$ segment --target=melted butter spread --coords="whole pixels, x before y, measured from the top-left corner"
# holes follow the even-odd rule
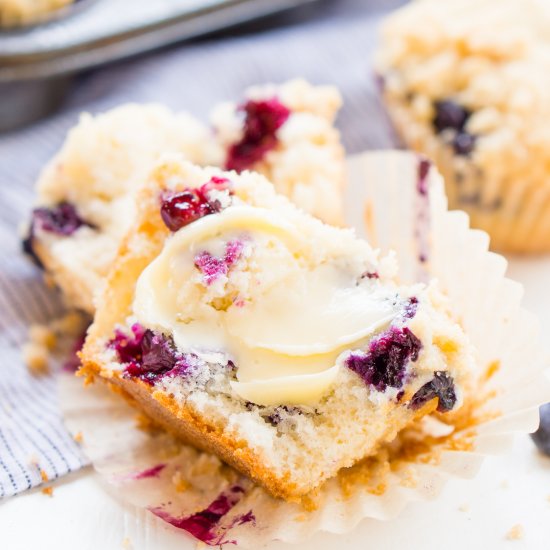
[[[343,255],[335,242],[335,257],[315,258],[315,244],[294,226],[267,210],[245,206],[234,206],[214,215],[207,216],[181,229],[168,239],[161,254],[143,271],[137,283],[134,301],[134,313],[143,325],[172,333],[178,349],[188,352],[221,351],[229,355],[237,367],[237,381],[232,382],[233,390],[244,399],[262,405],[314,405],[328,390],[337,376],[339,367],[338,357],[347,350],[362,346],[373,333],[389,323],[396,313],[389,291],[377,284],[357,284],[357,275],[350,272],[345,263],[334,259]],[[197,257],[207,254],[219,268],[231,243],[238,243],[239,256],[209,280],[197,265]],[[331,250],[324,242],[323,250]]]

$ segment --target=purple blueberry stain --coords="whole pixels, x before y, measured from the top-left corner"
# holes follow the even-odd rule
[[[163,470],[166,468],[166,464],[161,463],[154,466],[141,471],[130,475],[130,479],[135,480],[141,480],[145,479],[158,478]]]
[[[428,182],[428,178],[431,167],[431,162],[420,155],[418,158],[416,184],[417,193],[416,206],[416,213],[414,231],[417,247],[417,258],[420,264],[425,264],[429,259],[430,217],[429,187]],[[426,278],[426,274],[422,272],[420,275],[420,280]]]
[[[209,251],[203,251],[196,255],[194,259],[194,265],[202,273],[204,283],[208,286],[212,284],[221,277],[227,275],[229,271],[238,261],[242,256],[244,248],[244,242],[238,239],[226,242],[224,257],[220,258],[213,256]]]
[[[230,147],[227,154],[225,169],[240,172],[252,166],[263,159],[266,153],[275,148],[278,142],[277,131],[287,120],[291,114],[290,110],[275,97],[267,100],[257,101],[249,101],[238,109],[244,114],[244,121],[243,134],[241,140]]]
[[[428,177],[429,171],[431,167],[431,162],[427,159],[420,156],[417,169],[417,190],[420,195],[427,196],[428,194]]]
[[[407,328],[400,328],[392,326],[372,339],[366,352],[353,352],[346,361],[346,366],[361,377],[366,384],[380,392],[384,392],[387,387],[401,389],[404,383],[408,363],[417,361],[422,345],[421,341]]]
[[[539,411],[540,419],[540,423],[538,429],[531,436],[533,440],[540,452],[550,457],[550,402],[540,407]]]
[[[240,501],[245,493],[243,488],[237,485],[223,492],[203,510],[188,516],[178,517],[168,512],[161,506],[148,509],[156,516],[175,527],[186,531],[199,540],[210,546],[234,543],[234,541],[224,541],[228,531],[232,527],[246,523],[255,522],[254,514],[250,511],[245,514],[238,516],[226,527],[220,525],[227,515]]]
[[[256,518],[252,510],[249,510],[249,511],[236,517],[231,523],[231,527],[244,524],[251,523],[254,525],[256,524]]]
[[[415,393],[410,402],[409,407],[415,411],[420,408],[429,401],[437,397],[438,399],[437,412],[447,412],[453,409],[457,400],[456,392],[453,378],[445,372],[441,371],[436,371],[432,380],[425,384]]]
[[[366,278],[367,279],[379,279],[380,277],[377,271],[365,271],[365,272],[361,274],[360,279],[361,280]]]
[[[129,363],[133,361],[137,361],[141,362],[141,346],[146,329],[138,323],[136,323],[131,326],[131,334],[127,334],[119,328],[115,329],[115,336],[109,343],[109,347],[112,347],[116,351],[119,360],[123,363]]]
[[[63,364],[62,368],[65,372],[74,373],[78,370],[81,364],[80,357],[79,359],[78,354],[82,349],[84,345],[87,332],[87,327],[80,336],[76,338],[71,349],[69,355]]]
[[[406,319],[412,319],[416,315],[418,308],[418,299],[414,296],[407,300],[404,307],[402,312],[402,316]]]

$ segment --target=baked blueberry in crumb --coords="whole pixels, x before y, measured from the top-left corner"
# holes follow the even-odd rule
[[[242,139],[230,147],[226,161],[226,169],[239,172],[249,168],[263,158],[266,153],[274,148],[277,144],[276,132],[286,121],[290,115],[290,110],[276,98],[262,101],[249,101],[239,109],[244,112],[244,129]]]
[[[452,142],[453,148],[456,154],[465,156],[471,153],[474,147],[475,143],[475,136],[463,131],[456,134]]]
[[[283,411],[290,415],[302,415],[302,410],[298,407],[292,406],[282,405],[275,408],[273,412],[264,418],[267,422],[273,426],[277,426],[283,419],[282,414]]]
[[[192,357],[178,352],[175,347],[172,338],[145,328],[136,323],[131,327],[132,335],[127,335],[118,328],[115,333],[115,337],[109,342],[109,346],[115,350],[121,363],[125,364],[124,375],[127,377],[138,378],[152,385],[159,379],[166,376],[185,376],[192,368]]]
[[[474,147],[475,143],[475,137],[464,130],[465,126],[471,114],[469,110],[451,100],[445,100],[434,103],[435,115],[433,121],[433,125],[438,134],[446,130],[454,130],[455,134],[451,143],[453,147],[455,154],[464,156],[470,154]]]
[[[443,371],[438,371],[434,373],[434,378],[419,389],[412,398],[409,405],[413,409],[418,409],[426,403],[436,397],[438,398],[438,402],[437,411],[442,412],[447,412],[453,409],[457,400],[453,378]]]
[[[232,194],[230,181],[225,178],[214,176],[210,181],[195,189],[186,189],[180,192],[165,195],[163,198],[160,211],[162,220],[169,229],[174,232],[191,223],[207,215],[213,214],[221,211],[226,206],[222,203],[221,196],[224,192],[227,197]]]
[[[44,231],[56,234],[62,236],[70,236],[76,232],[79,228],[86,225],[91,226],[80,217],[74,205],[67,202],[62,202],[57,205],[52,207],[40,207],[33,210],[32,215],[32,225],[33,229],[39,228]]]
[[[452,129],[457,131],[462,131],[470,115],[470,112],[462,106],[451,100],[444,100],[435,102],[435,116],[433,122],[434,127],[439,134],[446,129]]]
[[[40,230],[60,236],[70,236],[83,226],[94,228],[93,225],[83,220],[79,215],[74,205],[64,201],[53,207],[42,207],[36,208],[32,211],[30,227],[27,236],[23,239],[22,244],[23,252],[30,256],[36,265],[43,269],[44,266],[34,249],[34,244],[36,236],[36,231]]]
[[[384,392],[388,386],[399,389],[403,386],[406,368],[409,362],[417,360],[422,346],[421,341],[407,328],[398,328],[393,326],[371,340],[367,353],[360,352],[352,353],[346,361],[346,366],[359,375],[367,385],[374,387],[377,391]]]
[[[146,328],[137,323],[132,325],[131,330],[132,334],[128,335],[119,329],[115,329],[115,337],[109,342],[109,346],[113,348],[117,352],[118,358],[122,363],[129,363],[133,361],[141,361],[141,346]]]
[[[550,403],[540,406],[540,424],[538,429],[531,436],[538,449],[543,453],[550,456]]]

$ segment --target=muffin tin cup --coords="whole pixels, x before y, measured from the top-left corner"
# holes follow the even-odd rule
[[[476,347],[477,381],[465,394],[465,409],[475,412],[475,417],[457,416],[444,423],[431,416],[415,426],[419,433],[429,434],[435,442],[427,453],[388,463],[379,457],[360,469],[347,470],[325,484],[307,507],[275,500],[214,457],[172,440],[168,435],[136,429],[136,412],[121,399],[99,384],[83,389],[80,381],[67,375],[62,378],[61,401],[69,431],[83,434],[84,451],[115,494],[124,501],[145,508],[175,526],[198,536],[210,546],[234,540],[243,548],[256,548],[272,540],[298,543],[318,532],[347,533],[365,518],[393,521],[410,502],[436,498],[449,477],[475,477],[486,455],[502,453],[512,445],[515,434],[536,430],[539,404],[550,400],[550,382],[543,373],[549,363],[538,342],[538,321],[521,307],[522,285],[505,278],[506,260],[488,250],[488,235],[469,228],[468,216],[461,211],[448,212],[442,177],[432,168],[424,181],[418,176],[422,159],[411,153],[391,151],[362,154],[349,159],[349,183],[346,193],[346,221],[383,251],[395,250],[400,263],[399,277],[405,284],[435,278],[450,299],[452,311]],[[199,510],[228,510],[215,525],[205,528],[204,519],[213,515],[196,515]]]

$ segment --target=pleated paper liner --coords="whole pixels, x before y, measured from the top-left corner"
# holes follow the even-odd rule
[[[347,533],[364,518],[399,521],[396,516],[410,502],[436,498],[449,477],[474,477],[486,455],[501,453],[510,447],[516,433],[536,430],[539,404],[550,400],[550,383],[543,373],[547,363],[538,342],[538,322],[521,307],[522,286],[505,278],[506,260],[488,250],[488,235],[469,228],[467,215],[461,212],[448,212],[441,176],[423,159],[411,153],[393,152],[364,153],[349,159],[349,185],[346,192],[347,221],[383,251],[395,249],[400,265],[400,278],[404,283],[435,278],[449,297],[455,314],[477,349],[477,384],[466,397],[464,407],[444,423],[432,415],[401,434],[394,443],[381,449],[377,456],[342,472],[323,486],[304,506],[279,501],[215,458],[178,442],[148,426],[137,428],[136,411],[99,383],[83,389],[81,380],[66,375],[62,381],[62,405],[68,427],[73,433],[82,432],[85,451],[119,499],[147,509],[165,521],[212,546],[233,542],[244,548],[257,548],[274,540],[298,543],[318,531]]]

